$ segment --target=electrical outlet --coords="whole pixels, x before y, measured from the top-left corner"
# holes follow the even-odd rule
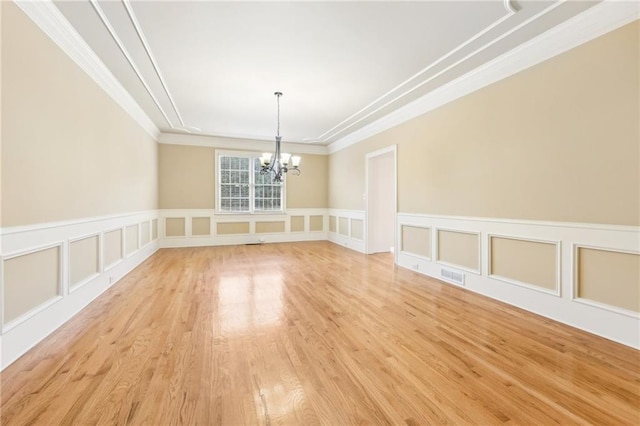
[[[109,279],[109,284],[113,284],[114,280],[114,276],[110,276]]]
[[[415,270],[419,270],[419,264],[414,264],[416,265],[412,265],[412,268]]]

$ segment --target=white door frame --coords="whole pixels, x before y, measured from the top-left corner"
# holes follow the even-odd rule
[[[365,253],[370,255],[372,251],[369,246],[370,221],[369,220],[370,203],[369,190],[369,163],[371,159],[391,152],[393,153],[393,162],[394,166],[393,175],[394,183],[393,181],[394,193],[393,201],[394,215],[394,263],[397,263],[398,247],[397,224],[397,144],[392,145],[366,154],[365,159],[365,228],[364,237]]]

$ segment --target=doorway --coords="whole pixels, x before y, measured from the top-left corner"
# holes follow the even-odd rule
[[[366,222],[367,226],[366,243],[366,254],[388,252],[393,252],[395,247],[397,199],[396,192],[396,145],[366,154]]]

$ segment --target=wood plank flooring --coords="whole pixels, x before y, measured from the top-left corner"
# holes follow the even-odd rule
[[[298,243],[161,250],[1,374],[1,425],[187,424],[220,425],[253,424],[265,425],[440,424],[640,424],[640,352],[395,266],[390,255],[363,255],[327,242]]]

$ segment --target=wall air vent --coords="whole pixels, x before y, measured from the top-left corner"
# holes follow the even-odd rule
[[[441,278],[442,278],[446,281],[458,284],[464,286],[464,274],[454,271],[442,268],[441,269]]]

